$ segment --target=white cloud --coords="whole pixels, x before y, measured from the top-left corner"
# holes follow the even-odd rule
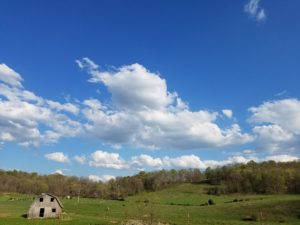
[[[182,155],[184,156],[176,157],[177,158],[165,157],[163,159],[164,165],[169,168],[198,168],[202,169],[206,168],[206,166],[202,160],[197,156],[193,155]]]
[[[80,156],[76,155],[75,157],[74,155],[74,160],[81,164],[85,164],[87,160],[86,156],[82,155]]]
[[[277,162],[286,162],[298,160],[300,159],[299,157],[293,155],[283,154],[274,154],[268,155],[261,157],[257,157],[256,151],[250,150],[245,150],[241,152],[236,152],[231,156],[226,159],[220,160],[203,160],[198,156],[193,154],[187,155],[183,155],[175,157],[168,156],[160,157],[154,157],[150,155],[143,154],[134,156],[127,160],[123,159],[118,153],[114,153],[98,150],[93,153],[88,157],[89,161],[89,166],[94,167],[113,169],[122,170],[147,170],[176,169],[184,169],[197,168],[203,170],[209,167],[213,168],[233,164],[245,164],[252,160],[256,162],[261,162],[266,161],[273,160]],[[104,180],[99,178],[97,175],[94,180],[98,177],[98,180]]]
[[[253,132],[256,136],[256,142],[258,150],[262,150],[274,152],[278,152],[283,151],[288,152],[299,151],[300,141],[300,101],[297,99],[282,99],[284,100],[270,101],[266,102],[257,107],[251,107],[249,110],[252,114],[248,121],[254,125]]]
[[[147,108],[161,109],[173,102],[174,98],[176,94],[167,92],[166,81],[158,76],[158,75],[149,71],[140,64],[133,64],[128,66],[124,66],[114,72],[101,71],[97,70],[98,66],[88,58],[84,58],[81,61],[77,60],[78,63],[85,66],[80,68],[87,68],[91,75],[90,82],[104,84],[108,89],[112,95],[112,101],[114,102],[114,106],[120,109],[124,109],[135,110]]]
[[[204,169],[207,167],[204,162],[198,156],[194,155],[184,155],[176,157],[172,157],[166,156],[162,158],[155,158],[149,155],[141,154],[143,155],[137,156],[133,156],[130,160],[125,163],[128,164],[128,168],[136,169],[141,170],[149,169],[149,170],[153,169],[157,170],[162,169],[170,169],[177,168],[175,169],[188,168],[195,168]]]
[[[244,164],[249,162],[250,161],[261,162],[268,161],[272,160],[278,162],[289,162],[299,160],[300,158],[296,156],[284,154],[280,155],[268,155],[260,158],[256,156],[256,152],[252,150],[244,150],[243,152],[228,158],[224,160],[204,160],[203,163],[205,164],[205,168],[210,167],[214,168],[216,167],[223,166],[231,164],[236,164],[236,163],[240,164]]]
[[[247,4],[244,6],[244,10],[250,17],[255,19],[256,21],[260,22],[265,20],[266,18],[266,14],[264,9],[260,7],[260,0],[249,0]]]
[[[256,16],[256,20],[259,21],[264,21],[266,18],[266,14],[264,9],[260,9],[262,10],[259,10]]]
[[[199,156],[193,155],[184,155],[176,157],[164,156],[166,157],[159,158],[151,157],[153,156],[143,154],[138,156],[133,156],[130,160],[126,161],[120,158],[119,154],[117,154],[118,159],[122,161],[122,167],[109,167],[116,169],[122,169],[147,170],[174,169],[182,169],[197,168],[203,170],[209,167],[213,168],[233,164],[243,164],[247,163],[252,160],[256,162],[261,162],[266,161],[273,160],[277,162],[287,162],[292,161],[299,160],[299,157],[294,156],[290,155],[270,155],[260,158],[256,157],[253,151],[247,151],[243,153],[229,157],[223,160],[201,160]],[[108,153],[111,154],[116,154],[116,153]],[[102,167],[108,167],[100,165]]]
[[[64,175],[63,171],[59,169],[55,171],[51,174],[55,174]]]
[[[0,140],[6,141],[10,141],[14,140],[14,138],[11,134],[6,132],[2,132],[0,135],[1,135],[0,138]]]
[[[89,180],[96,182],[100,182],[99,181],[103,182],[107,182],[111,180],[113,180],[117,177],[110,175],[103,175],[99,176],[95,175],[90,175],[88,176]]]
[[[50,108],[58,111],[64,111],[69,112],[76,115],[77,113],[78,115],[79,109],[76,105],[75,105],[71,103],[69,103],[61,104],[61,103],[49,100],[47,100],[47,104],[48,104]]]
[[[250,149],[247,149],[243,150],[243,153],[246,154],[255,154],[256,152],[254,150]]]
[[[10,68],[5,64],[0,64],[0,81],[1,81],[12,86],[19,87],[19,88],[22,87],[21,81],[22,83],[22,77],[16,72],[12,69]]]
[[[279,126],[275,124],[272,125],[266,125],[256,126],[253,128],[253,132],[257,135],[256,140],[256,142],[257,148],[261,150],[274,152],[283,150],[288,151],[292,150],[294,147],[295,141],[296,142],[294,134],[287,131],[283,129]]]
[[[228,128],[222,128],[216,123],[220,113],[206,110],[191,111],[186,103],[174,92],[168,92],[166,81],[157,74],[149,71],[141,65],[137,64],[122,67],[114,71],[104,72],[99,71],[97,65],[87,58],[77,62],[80,68],[87,69],[91,76],[90,81],[102,83],[111,94],[112,98],[108,103],[104,104],[98,99],[88,99],[81,102],[77,101],[76,104],[70,102],[64,103],[43,98],[38,96],[34,93],[25,89],[22,84],[23,79],[20,75],[4,64],[1,64],[0,91],[0,142],[15,142],[23,146],[32,146],[36,147],[42,144],[56,143],[63,137],[87,137],[97,139],[118,147],[124,144],[129,144],[134,147],[157,149],[165,148],[186,149],[212,148],[244,144],[250,142],[253,138],[248,134],[242,133],[238,124],[233,124]]]
[[[98,65],[97,65],[92,61],[88,58],[86,57],[81,60],[75,60],[75,61],[80,68],[83,69],[87,68],[90,69],[98,69]]]
[[[300,100],[291,98],[289,99],[285,99],[281,100],[264,102],[263,104],[257,107],[252,107],[248,110],[253,114],[250,118],[249,121],[253,123],[268,123],[277,124],[286,130],[300,134]]]
[[[99,99],[87,99],[82,102],[70,103],[72,102],[63,103],[42,98],[34,93],[25,89],[22,84],[23,79],[18,73],[4,64],[0,64],[0,143],[15,142],[22,146],[37,146],[56,142],[60,139],[66,137],[80,137],[84,136],[100,140],[119,148],[124,144],[128,144],[134,147],[157,149],[186,149],[219,148],[248,143],[255,140],[256,150],[270,151],[272,154],[290,153],[299,151],[300,141],[300,101],[296,99],[286,99],[266,102],[256,107],[252,107],[248,110],[252,113],[248,121],[253,125],[252,135],[242,132],[238,124],[233,123],[228,127],[221,127],[217,121],[223,114],[231,119],[234,113],[229,109],[223,109],[221,113],[207,110],[190,110],[187,104],[174,92],[168,91],[166,81],[158,74],[149,71],[141,65],[137,64],[122,67],[113,71],[99,71],[98,66],[86,57],[81,63],[81,68],[87,69],[91,76],[90,81],[103,84],[111,94],[112,100],[106,100],[104,105]],[[144,165],[156,164],[156,167],[162,166],[159,159],[150,159],[141,155],[138,160],[144,160]],[[76,161],[83,163],[84,159],[75,158]],[[121,162],[114,168],[123,168]],[[93,163],[98,166],[102,163]],[[104,162],[103,167],[108,164]]]
[[[243,164],[248,162],[252,160],[257,161],[257,158],[250,156],[252,157],[247,157],[240,155],[234,155],[236,156],[232,156],[227,159],[223,160],[204,160],[203,162],[205,166],[205,168],[209,167],[213,168],[227,165],[234,164],[238,164],[242,163]]]
[[[249,158],[246,158],[242,156],[236,156],[230,157],[226,160],[219,160],[221,161],[213,160],[201,160],[199,156],[193,155],[184,155],[176,157],[172,157],[166,156],[162,158],[154,158],[148,155],[133,156],[130,161],[126,163],[131,164],[131,168],[146,169],[174,169],[172,168],[179,169],[185,169],[192,168],[205,169],[208,167],[212,167],[223,166],[228,164],[239,163],[246,163],[249,161],[254,159],[253,157]]]
[[[299,160],[299,157],[289,155],[283,154],[285,155],[281,155],[267,156],[265,159],[265,161],[274,160],[272,161],[279,162],[286,162],[295,161]]]
[[[163,167],[163,163],[161,159],[159,158],[154,158],[148,155],[143,154],[139,156],[133,156],[131,159],[131,166],[135,167],[140,168],[148,167],[160,169]]]
[[[188,105],[180,99],[176,93],[168,91],[166,81],[160,77],[160,75],[149,71],[141,65],[137,64],[122,67],[114,71],[99,71],[97,65],[90,60],[86,58],[78,62],[81,68],[86,68],[91,77],[88,81],[103,84],[112,95],[112,105],[105,107],[99,100],[85,101],[85,107],[82,112],[88,122],[85,125],[87,135],[100,139],[113,145],[129,144],[136,147],[150,148],[155,149],[165,148],[188,149],[211,148],[237,145],[250,142],[253,138],[248,134],[243,134],[237,124],[232,124],[230,128],[224,129],[220,128],[216,123],[219,113],[205,110],[193,111],[189,110]],[[228,116],[231,113],[227,111]]]
[[[98,150],[91,154],[90,158],[89,165],[93,167],[107,168],[114,169],[122,169],[127,168],[127,166],[125,162],[120,156],[118,153],[111,153],[100,150]]]
[[[233,114],[232,110],[228,109],[223,109],[222,112],[226,117],[231,118],[232,118]]]
[[[64,163],[70,162],[70,161],[67,155],[63,155],[65,154],[62,152],[55,152],[47,154],[45,156],[46,159],[54,161]]]
[[[101,103],[99,100],[95,99],[86,99],[88,100],[84,100],[83,104],[86,106],[88,106],[90,108],[95,110],[106,109]]]
[[[6,65],[2,64],[0,66],[0,113],[0,141],[9,142],[13,141],[23,146],[39,146],[42,142],[44,144],[57,142],[61,137],[73,137],[77,135],[81,132],[81,124],[78,122],[71,119],[66,113],[71,113],[76,114],[79,110],[74,104],[68,103],[64,104],[42,98],[23,88],[22,82],[23,80],[21,76]]]

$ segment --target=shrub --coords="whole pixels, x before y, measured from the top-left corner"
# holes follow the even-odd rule
[[[215,205],[215,203],[213,199],[209,199],[208,202],[209,205]]]
[[[256,216],[258,215],[252,214],[250,215],[248,215],[242,218],[242,220],[247,221],[259,221],[258,217]]]

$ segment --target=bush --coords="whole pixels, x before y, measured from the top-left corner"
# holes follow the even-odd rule
[[[215,205],[215,203],[213,199],[209,199],[208,202],[209,205]]]
[[[242,219],[242,220],[247,221],[259,221],[258,217],[256,216],[258,215],[253,214],[252,215],[248,215],[243,218]]]

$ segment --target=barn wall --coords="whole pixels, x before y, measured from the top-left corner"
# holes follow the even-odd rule
[[[28,213],[28,218],[55,218],[59,217],[62,212],[62,208],[61,207],[57,201],[55,197],[54,199],[54,202],[51,202],[51,200],[52,196],[48,195],[44,195],[36,198],[34,202],[31,206]],[[44,213],[44,217],[39,217],[40,212],[40,208],[44,208],[45,209]],[[54,213],[52,212],[52,208],[56,208],[56,212]],[[43,202],[40,202],[40,197],[43,197]]]

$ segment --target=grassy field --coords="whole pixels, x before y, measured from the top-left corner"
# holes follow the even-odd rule
[[[0,225],[21,225],[25,224],[38,225],[88,225],[121,224],[125,221],[134,220],[144,221],[144,224],[154,224],[158,221],[176,225],[201,225],[201,224],[214,225],[271,224],[269,225],[281,224],[300,225],[300,195],[230,195],[218,196],[206,195],[203,190],[203,185],[182,184],[158,192],[144,193],[134,196],[126,198],[125,201],[119,201],[95,199],[81,199],[78,204],[77,199],[63,200],[64,208],[65,212],[62,219],[27,220],[23,216],[27,211],[32,201],[30,196],[7,194],[0,196]],[[205,205],[210,198],[214,201],[216,205]]]

